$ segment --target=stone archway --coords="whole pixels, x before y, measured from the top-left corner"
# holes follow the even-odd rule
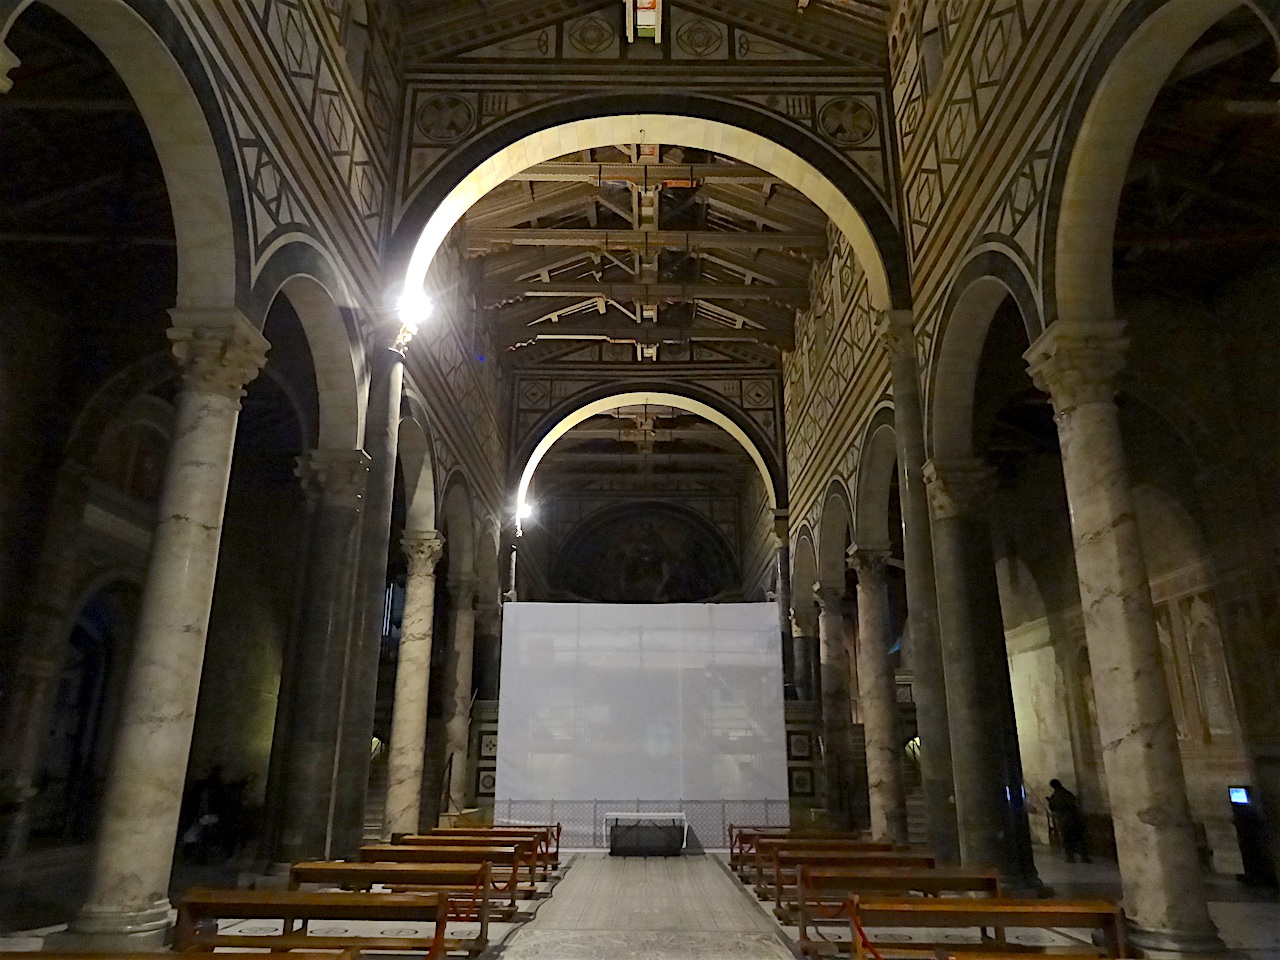
[[[622,406],[650,404],[671,406],[705,418],[731,435],[749,455],[759,471],[768,495],[770,509],[776,508],[779,501],[776,482],[759,445],[737,422],[718,409],[704,402],[674,393],[651,391],[616,393],[582,404],[555,422],[530,453],[524,464],[517,489],[516,502],[517,532],[520,520],[527,516],[529,510],[528,491],[537,466],[557,441],[575,426],[599,413]]]
[[[846,236],[867,273],[872,305],[882,309],[905,306],[911,301],[902,244],[890,217],[859,172],[808,135],[799,136],[793,128],[780,128],[774,119],[719,100],[702,103],[685,96],[673,112],[648,112],[665,99],[662,95],[563,105],[542,118],[532,116],[492,132],[470,151],[442,164],[438,174],[413,200],[392,245],[403,266],[391,272],[403,278],[400,316],[411,332],[430,309],[422,289],[429,266],[449,231],[475,202],[506,179],[533,164],[568,153],[614,143],[665,142],[714,151],[757,166],[785,180],[819,206]],[[566,112],[584,115],[566,123],[562,118]],[[805,151],[805,156],[783,143],[793,143]]]
[[[1133,3],[1113,31],[1114,42],[1103,43],[1103,51],[1119,49],[1113,56],[1099,55],[1086,77],[1074,108],[1078,118],[1066,138],[1058,162],[1050,211],[1045,253],[1052,307],[1045,310],[1055,319],[1089,322],[1110,322],[1115,319],[1112,243],[1098,241],[1114,235],[1122,194],[1134,149],[1157,95],[1181,59],[1210,27],[1243,4],[1238,0],[1175,0],[1163,4]],[[1261,18],[1274,33],[1273,21],[1262,13]]]
[[[237,232],[230,199],[232,190],[239,190],[234,178],[235,164],[223,162],[216,140],[222,136],[220,127],[212,127],[192,80],[184,71],[170,44],[187,45],[186,37],[174,23],[163,34],[122,0],[47,0],[45,4],[67,19],[99,48],[126,85],[143,118],[163,172],[177,240],[177,307],[192,311],[229,309],[237,302],[238,268],[245,260],[236,256]],[[2,39],[30,2],[20,2],[0,26],[0,51],[7,52]],[[13,65],[11,56],[0,59],[0,78]],[[193,50],[189,62],[199,62]]]

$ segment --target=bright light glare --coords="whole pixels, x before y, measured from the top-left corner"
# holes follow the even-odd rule
[[[431,311],[432,303],[424,290],[409,288],[400,297],[397,305],[399,317],[404,328],[412,334],[416,334],[420,323]]]
[[[517,518],[522,520],[530,518],[533,514],[533,505],[527,502],[522,502],[518,505],[517,512]]]

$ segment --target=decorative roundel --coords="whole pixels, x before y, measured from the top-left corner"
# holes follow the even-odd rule
[[[421,134],[427,139],[436,143],[453,143],[465,136],[475,124],[475,112],[471,103],[463,97],[452,94],[439,94],[428,99],[419,106],[416,117],[416,124]]]
[[[850,97],[836,97],[824,103],[818,111],[817,124],[821,133],[839,146],[849,147],[861,144],[870,139],[877,129],[876,115],[863,101]]]

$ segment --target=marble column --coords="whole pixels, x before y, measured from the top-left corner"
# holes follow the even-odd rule
[[[435,596],[435,568],[443,548],[443,541],[435,531],[405,534],[401,542],[408,564],[390,739],[384,835],[418,832],[426,734]]]
[[[849,554],[850,565],[857,573],[858,638],[856,655],[858,664],[859,700],[865,736],[872,839],[905,844],[908,840],[906,801],[901,758],[903,749],[896,696],[897,683],[889,652],[891,638],[886,575],[887,551],[852,549]]]
[[[774,519],[776,600],[779,618],[784,699],[798,699],[798,679],[796,669],[790,613],[791,607],[790,554],[786,510],[774,510]]]
[[[501,658],[501,627],[502,605],[496,601],[477,604],[475,623],[475,651],[473,657],[473,683],[476,699],[485,700],[496,700],[498,696]]]
[[[851,794],[853,781],[851,728],[852,720],[849,679],[850,667],[844,634],[842,590],[821,586],[816,592],[819,611],[818,622],[821,655],[821,725],[824,743],[824,776],[826,787],[828,816],[834,829],[851,829],[854,805]]]
[[[1138,948],[1189,953],[1223,951],[1223,944],[1208,912],[1183,772],[1122,441],[1116,397],[1127,344],[1121,322],[1058,323],[1053,324],[1025,353],[1035,384],[1050,394],[1057,422],[1085,630],[1096,697],[1098,724],[1127,914],[1135,927],[1130,941]]]
[[[364,449],[371,460],[360,529],[358,577],[353,629],[347,656],[347,681],[343,707],[336,789],[334,854],[345,857],[354,857],[363,841],[365,801],[368,787],[387,581],[387,571],[403,381],[403,356],[394,349],[380,348],[372,352],[368,415],[366,421]]]
[[[335,853],[335,786],[338,779],[339,737],[346,682],[346,659],[352,628],[358,531],[370,460],[362,451],[316,451],[312,451],[300,464],[298,473],[314,503],[298,632],[281,686],[288,685],[285,742],[279,768],[283,782],[280,792],[279,838],[271,858],[282,865],[305,859],[331,859]]]
[[[1041,890],[1032,852],[1009,670],[989,526],[982,509],[992,490],[993,473],[981,460],[943,462],[929,461],[924,470],[932,510],[939,620],[944,651],[961,858],[964,867],[998,868],[1007,889],[1026,893]]]
[[[818,699],[818,683],[816,674],[820,663],[820,655],[818,651],[817,624],[813,614],[793,610],[790,617],[793,653],[792,657],[797,700],[813,702]]]
[[[894,417],[910,636],[910,660],[920,746],[920,762],[929,844],[942,863],[959,863],[957,821],[944,664],[938,618],[937,592],[928,496],[923,477],[925,454],[923,418],[912,311],[885,311],[880,318],[880,339],[890,357],[894,407]]]
[[[45,940],[49,948],[82,951],[160,948],[169,925],[168,887],[198,694],[236,427],[244,388],[263,366],[269,344],[237,311],[174,311],[169,337],[184,374],[177,396],[174,430],[142,597],[135,645],[109,769],[87,899],[63,936]]]
[[[470,578],[460,578],[449,585],[453,601],[450,645],[447,659],[446,758],[452,760],[449,788],[451,810],[464,808],[471,792],[468,772],[476,600],[476,583]]]

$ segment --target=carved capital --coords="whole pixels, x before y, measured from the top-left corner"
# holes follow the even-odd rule
[[[883,310],[876,312],[875,329],[876,336],[892,360],[906,359],[917,360],[914,327],[914,313],[910,310]]]
[[[854,570],[858,577],[860,583],[867,586],[883,583],[887,564],[890,555],[888,550],[880,549],[860,548],[853,544],[846,553],[846,563],[849,569]]]
[[[834,613],[838,614],[843,612],[844,597],[842,589],[827,586],[815,585],[815,597],[820,614]]]
[[[14,83],[8,75],[9,71],[20,65],[21,61],[4,43],[0,41],[0,94],[8,93]]]
[[[1113,402],[1118,391],[1118,377],[1124,366],[1129,342],[1122,334],[1124,325],[1121,321],[1075,322],[1058,321],[1052,324],[1024,354],[1033,381],[1037,387],[1050,395],[1055,410],[1059,415],[1085,403]]]
[[[364,493],[372,459],[363,450],[314,450],[299,458],[295,473],[302,480],[304,489],[312,504],[322,503],[328,506],[343,507],[358,509],[362,506]]]
[[[924,464],[923,475],[932,514],[935,520],[950,519],[974,514],[980,511],[994,490],[994,470],[983,460],[974,458],[948,461],[930,460]]]
[[[256,377],[266,361],[266,355],[270,345],[263,335],[236,311],[174,309],[169,312],[174,323],[167,332],[174,354],[182,366],[185,390],[214,394],[238,401],[245,395],[245,386]]]
[[[410,577],[428,576],[433,575],[437,563],[442,554],[444,546],[443,538],[435,531],[423,531],[415,533],[407,532],[401,540],[401,546],[408,562],[408,573]]]

